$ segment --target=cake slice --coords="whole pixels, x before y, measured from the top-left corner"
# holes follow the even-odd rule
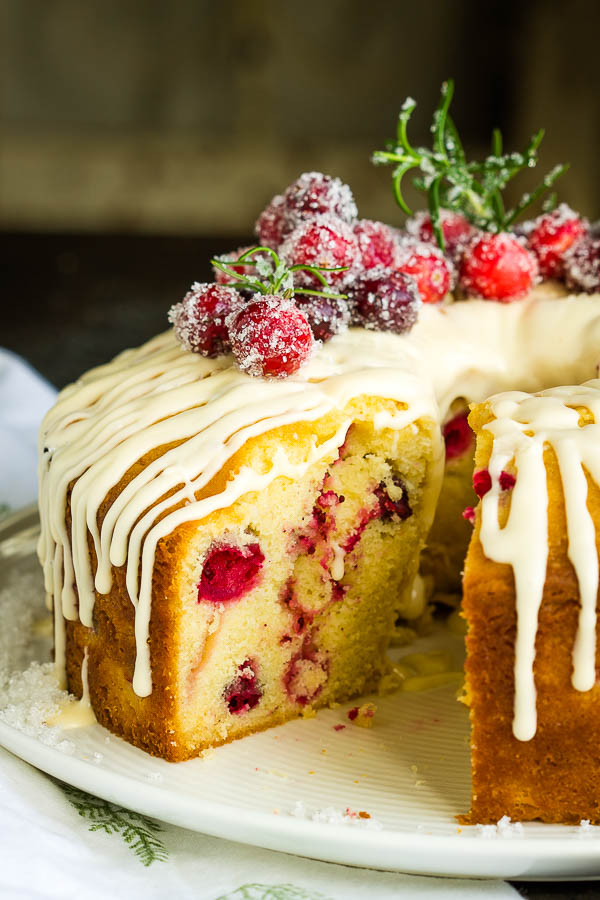
[[[576,823],[583,819],[600,823],[600,691],[596,672],[600,661],[597,614],[600,537],[600,379],[581,386],[549,390],[533,396],[520,393],[500,394],[473,408],[469,420],[477,436],[474,488],[481,498],[466,563],[464,581],[464,613],[468,623],[466,677],[466,698],[470,707],[472,730],[473,801],[466,823],[492,823],[506,815],[516,820]]]
[[[144,750],[172,761],[187,759],[208,748],[373,688],[386,668],[385,652],[396,617],[413,618],[423,612],[411,589],[435,504],[441,453],[439,429],[432,415],[408,415],[406,403],[362,394],[311,421],[297,413],[294,421],[249,437],[199,491],[192,490],[180,484],[153,503],[139,501],[135,526],[129,534],[127,560],[119,559],[118,539],[108,553],[107,535],[115,534],[128,497],[139,497],[160,471],[168,471],[171,485],[178,481],[173,457],[183,445],[161,444],[138,458],[104,497],[89,497],[93,466],[72,481],[67,499],[67,534],[88,536],[72,551],[78,590],[71,610],[62,590],[65,634],[57,634],[57,649],[64,648],[68,689],[80,697],[86,677],[92,706],[99,722]],[[147,520],[156,530],[170,515],[176,523],[179,510],[182,521],[159,538],[150,564]],[[91,403],[87,428],[97,428],[104,414]],[[122,445],[117,443],[103,448],[102,469]],[[149,603],[142,601],[145,570],[150,574]],[[84,598],[86,564],[94,593]],[[190,502],[208,513],[191,518]],[[252,388],[252,381],[237,373],[235,379]],[[136,527],[143,544],[136,558]],[[56,616],[58,631],[63,620],[59,609]]]

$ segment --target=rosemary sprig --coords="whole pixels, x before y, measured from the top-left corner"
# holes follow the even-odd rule
[[[307,271],[314,275],[327,290],[323,291],[314,290],[302,287],[297,293],[326,297],[332,299],[347,299],[347,295],[329,291],[329,285],[323,273],[333,272],[334,273],[346,271],[347,267],[325,267],[297,264],[288,268],[273,249],[265,246],[257,246],[246,251],[234,260],[211,259],[211,264],[235,281],[229,285],[234,288],[241,288],[265,295],[278,294],[290,299],[294,293],[294,273],[298,271]],[[259,278],[242,275],[230,267],[245,264],[255,267]]]
[[[550,171],[536,189],[523,195],[514,208],[506,210],[501,193],[509,182],[524,170],[535,167],[538,161],[537,152],[544,135],[543,129],[536,132],[523,152],[503,154],[502,137],[498,128],[493,131],[491,155],[482,161],[467,162],[457,129],[449,113],[454,90],[453,80],[449,80],[442,85],[440,101],[433,117],[432,131],[432,148],[413,148],[407,136],[407,126],[416,105],[412,98],[407,98],[402,106],[398,120],[396,140],[388,143],[386,151],[375,151],[372,157],[374,164],[394,165],[392,173],[394,195],[399,206],[409,216],[412,212],[403,197],[402,184],[404,176],[412,170],[419,170],[413,179],[414,186],[426,194],[433,232],[440,247],[444,250],[444,241],[441,219],[441,208],[459,212],[478,228],[493,232],[508,230],[525,211],[538,202],[568,168],[568,164],[558,165]],[[553,208],[557,199],[552,194],[544,204],[544,209]]]

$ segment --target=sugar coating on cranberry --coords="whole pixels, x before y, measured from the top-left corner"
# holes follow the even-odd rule
[[[389,268],[393,268],[396,260],[397,240],[394,230],[389,226],[381,222],[363,219],[358,221],[354,226],[354,233],[358,243],[359,260],[362,269],[370,269],[376,266],[383,266]]]
[[[306,317],[291,300],[273,295],[264,296],[256,295],[247,305],[228,318],[227,323],[233,354],[240,369],[250,375],[278,378],[293,374],[309,359],[314,347],[314,341],[310,326]]]
[[[256,271],[255,266],[256,256],[251,257],[249,261],[236,266],[235,261],[245,252],[252,249],[252,246],[247,246],[216,257],[218,261],[222,263],[232,270],[238,275],[243,276],[249,276],[254,275]],[[214,266],[215,279],[217,283],[226,285],[234,283],[236,279],[219,269]]]
[[[445,443],[445,451],[446,461],[450,461],[462,456],[472,449],[474,441],[474,435],[468,423],[468,410],[458,414],[448,421],[443,427],[443,435]]]
[[[358,246],[352,228],[341,219],[330,215],[319,215],[313,219],[301,222],[285,240],[280,249],[280,256],[288,266],[301,265],[329,268],[345,267],[349,269],[355,266],[358,256]],[[293,274],[296,286],[322,290],[323,284],[310,272],[299,271]],[[348,278],[348,272],[325,272],[324,274],[331,287],[340,285]]]
[[[469,295],[506,302],[521,298],[531,289],[538,275],[538,269],[535,257],[515,235],[502,232],[497,234],[486,234],[476,240],[466,248],[462,257],[459,270],[461,287]]]
[[[490,491],[492,486],[491,476],[489,470],[486,468],[474,472],[473,477],[473,484],[474,490],[478,497],[482,497]]]
[[[314,338],[324,342],[330,340],[333,336],[346,330],[350,321],[350,310],[345,300],[313,295],[296,294],[294,300],[297,306],[306,317],[310,325]]]
[[[351,305],[353,322],[367,329],[381,331],[388,331],[399,334],[410,330],[417,320],[420,306],[419,292],[415,280],[405,273],[377,267],[369,271],[358,275],[347,288],[348,297]]]
[[[283,196],[286,223],[290,226],[294,227],[300,222],[323,214],[327,214],[338,218],[349,224],[357,218],[357,207],[350,187],[338,178],[315,172],[309,172],[301,174],[286,190]]]
[[[230,351],[231,347],[225,319],[244,302],[236,290],[223,285],[194,283],[181,302],[171,307],[168,314],[169,321],[173,324],[176,337],[185,349],[212,358]]]
[[[600,291],[600,238],[584,238],[579,241],[565,254],[564,267],[564,273],[567,286],[571,289],[588,293],[595,293]]]
[[[399,243],[395,267],[400,271],[413,277],[416,281],[422,303],[438,303],[444,298],[452,286],[452,271],[448,262],[442,253],[434,245],[421,242],[406,240]]]
[[[239,600],[257,585],[265,558],[258,543],[254,543],[241,546],[217,543],[210,547],[205,559],[200,580],[197,587],[198,602],[206,601],[214,603],[221,603]]]
[[[462,214],[448,210],[440,210],[442,229],[446,251],[449,255],[454,256],[459,253],[475,234],[476,230]],[[406,221],[406,229],[411,235],[426,243],[436,243],[429,212],[420,211]]]
[[[259,239],[261,245],[269,247],[276,250],[282,242],[286,228],[286,223],[284,215],[285,209],[285,203],[282,195],[276,195],[270,202],[260,215],[255,225],[255,231]]]
[[[541,275],[546,278],[561,278],[564,272],[565,253],[586,234],[587,228],[586,224],[568,205],[563,203],[555,210],[541,216],[533,222],[528,235],[529,248],[536,254]]]
[[[237,715],[249,711],[257,706],[262,696],[262,690],[258,682],[256,661],[247,658],[238,668],[238,675],[225,689],[223,696],[230,713]]]

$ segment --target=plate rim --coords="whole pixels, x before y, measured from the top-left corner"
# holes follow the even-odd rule
[[[173,825],[227,840],[338,864],[423,875],[432,875],[459,878],[533,880],[600,880],[599,837],[569,836],[555,832],[550,836],[495,837],[488,839],[467,830],[474,826],[464,826],[454,834],[443,835],[413,830],[390,829],[374,830],[312,821],[284,813],[280,815],[202,798],[196,794],[188,796],[178,788],[135,778],[52,747],[0,720],[0,746],[39,770],[59,780],[111,802]],[[0,522],[0,543],[25,527],[32,527],[38,519],[36,503],[4,516]],[[92,728],[100,728],[115,741],[146,758],[147,754],[129,745],[96,723]],[[461,863],[466,856],[472,861],[467,872]],[[577,826],[548,825],[549,829],[572,828]],[[553,863],[557,870],[550,873],[544,863]],[[187,764],[197,764],[199,760],[188,760]]]
[[[599,837],[570,838],[564,843],[564,835],[500,838],[489,839],[462,831],[454,835],[436,835],[415,831],[394,829],[372,830],[325,823],[240,807],[213,800],[207,801],[194,794],[189,797],[173,786],[167,787],[97,766],[92,762],[51,747],[5,723],[0,722],[0,744],[12,754],[57,779],[108,801],[179,827],[231,841],[339,864],[416,874],[464,878],[535,880],[546,877],[552,880],[600,880]],[[569,847],[564,874],[545,874],[544,862],[555,861],[565,856],[557,851]],[[468,872],[460,863],[466,856],[476,861]],[[427,868],[418,862],[427,856]],[[389,857],[395,854],[399,857],[394,864]],[[340,852],[333,850],[332,844],[342,848]],[[455,858],[459,863],[448,865]]]

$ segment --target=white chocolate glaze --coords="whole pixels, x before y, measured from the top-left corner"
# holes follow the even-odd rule
[[[309,458],[299,464],[289,460],[283,450],[274,456],[271,469],[263,475],[243,468],[222,493],[196,501],[196,495],[249,438],[288,423],[315,420],[364,393],[405,403],[405,411],[378,414],[377,427],[403,427],[424,416],[442,421],[456,396],[476,401],[498,391],[517,388],[535,391],[562,382],[578,383],[594,375],[600,353],[600,297],[557,297],[549,284],[526,300],[507,305],[477,300],[422,308],[417,326],[406,336],[353,329],[325,344],[299,373],[284,380],[263,380],[240,373],[227,355],[213,361],[182,350],[170,330],[137,349],[125,351],[107,365],[96,368],[62,391],[54,408],[46,416],[40,434],[40,510],[42,529],[39,547],[47,593],[55,605],[56,658],[59,672],[64,664],[64,617],[91,626],[95,596],[111,591],[112,567],[127,565],[126,587],[135,609],[136,659],[133,687],[138,696],[149,695],[152,685],[148,641],[153,564],[157,543],[183,522],[200,520],[216,509],[228,507],[246,492],[259,490],[279,476],[295,477],[343,443],[350,422],[344,423],[332,440],[314,447]],[[107,494],[140,458],[163,444],[169,448],[132,478],[109,508],[99,528],[98,511]],[[71,485],[71,534],[66,531],[64,512]],[[93,542],[97,563],[95,578],[89,560],[88,534]],[[436,482],[444,455],[438,435]],[[438,484],[432,484],[429,500],[433,511]]]
[[[492,487],[481,500],[481,544],[488,559],[512,565],[515,582],[517,625],[515,649],[515,692],[513,734],[520,740],[528,741],[537,733],[536,692],[533,669],[538,619],[546,577],[548,557],[548,496],[544,449],[551,446],[556,455],[564,492],[567,524],[568,554],[578,581],[580,597],[580,611],[573,651],[572,684],[577,691],[589,691],[595,683],[596,629],[596,608],[599,584],[599,570],[594,521],[587,506],[588,483],[585,472],[600,486],[600,378],[580,386],[555,388],[533,396],[519,392],[500,394],[489,399],[490,412],[496,417],[483,427],[493,435],[493,447],[489,465]],[[499,520],[500,474],[510,466],[516,471],[516,481],[511,493],[508,519],[502,527]],[[577,407],[587,408],[594,419],[594,423],[581,425]]]

